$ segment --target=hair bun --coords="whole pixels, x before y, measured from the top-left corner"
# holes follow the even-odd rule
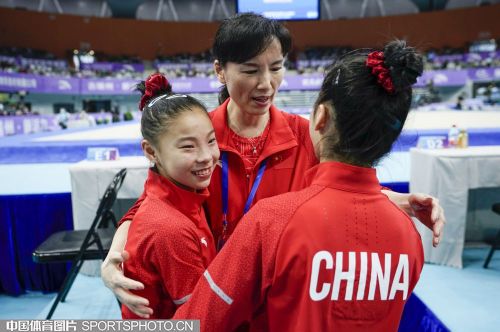
[[[156,73],[149,76],[146,80],[139,83],[136,88],[141,92],[142,96],[139,105],[139,109],[142,111],[145,105],[152,99],[158,96],[172,93],[172,87],[166,77],[160,73]]]
[[[423,57],[412,47],[407,46],[406,41],[402,40],[395,40],[388,43],[384,48],[384,64],[390,72],[394,87],[397,92],[412,86],[416,82],[418,77],[422,75],[423,69]]]

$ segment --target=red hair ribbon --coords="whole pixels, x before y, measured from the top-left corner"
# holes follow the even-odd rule
[[[376,51],[368,54],[366,61],[366,66],[370,68],[373,75],[377,76],[377,81],[387,92],[391,94],[395,92],[395,91],[392,79],[391,79],[389,70],[385,67],[384,62],[384,53],[380,51]]]
[[[151,75],[146,79],[145,84],[145,91],[143,95],[140,100],[139,109],[142,111],[148,101],[155,96],[162,90],[167,91],[169,86],[169,83],[165,76],[159,73],[156,73]]]

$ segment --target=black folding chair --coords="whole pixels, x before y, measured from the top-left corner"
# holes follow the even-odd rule
[[[117,224],[116,218],[112,210],[113,205],[117,197],[117,193],[121,187],[126,174],[126,169],[121,169],[114,177],[112,181],[107,188],[100,202],[93,222],[88,230],[81,230],[65,231],[54,233],[39,246],[35,250],[32,255],[33,261],[37,263],[72,262],[71,268],[63,283],[51,308],[46,318],[47,320],[51,318],[59,302],[64,302],[69,291],[84,261],[100,259],[104,260],[110,248]],[[108,227],[111,220],[114,227]]]
[[[499,230],[496,236],[491,245],[491,248],[486,259],[484,263],[483,268],[487,269],[495,250],[500,250],[500,230]],[[500,215],[500,201],[499,203],[495,203],[492,207],[492,211],[497,214]]]

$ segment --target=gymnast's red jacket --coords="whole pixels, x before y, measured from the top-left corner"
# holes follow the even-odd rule
[[[174,318],[201,319],[202,331],[232,331],[243,322],[250,321],[251,330],[280,331],[397,331],[404,305],[418,281],[423,265],[423,252],[420,238],[410,218],[381,193],[374,169],[357,167],[335,162],[325,162],[310,171],[310,186],[300,191],[262,200],[243,218],[227,243],[200,279],[189,301],[178,310]]]
[[[202,204],[209,195],[208,189],[201,193],[195,193],[180,188],[154,171],[150,169],[145,186],[145,198],[134,217],[129,229],[128,238],[125,249],[130,253],[130,259],[124,263],[124,273],[128,277],[141,282],[145,285],[144,290],[134,291],[137,295],[147,298],[154,312],[151,319],[167,319],[172,317],[177,307],[187,301],[195,284],[215,256],[215,244],[206,220]],[[126,307],[122,305],[122,317],[126,319],[139,318]]]
[[[220,150],[228,154],[229,174],[229,186],[228,195],[229,199],[228,214],[228,235],[232,233],[236,225],[243,215],[244,206],[258,172],[262,160],[267,159],[267,166],[260,184],[256,192],[253,204],[261,199],[292,191],[303,189],[305,172],[318,163],[309,135],[308,121],[302,117],[281,111],[274,106],[270,107],[270,128],[268,137],[260,157],[251,173],[247,174],[243,160],[238,151],[232,148],[229,143],[230,136],[227,117],[227,109],[229,99],[209,114],[212,120]],[[222,229],[222,171],[218,166],[212,177],[209,189],[211,194],[206,203],[207,217],[215,239],[218,239]],[[121,220],[127,220],[132,218],[136,209],[144,198],[144,194]]]

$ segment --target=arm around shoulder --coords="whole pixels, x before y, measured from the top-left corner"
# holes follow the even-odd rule
[[[101,277],[106,287],[110,289],[122,304],[128,307],[134,313],[143,318],[148,318],[153,311],[147,307],[149,303],[147,299],[135,295],[129,291],[143,289],[144,285],[137,281],[125,277],[123,273],[122,264],[129,258],[129,254],[124,250],[131,221],[126,219],[117,230],[114,236],[113,241],[108,254],[101,266]]]

